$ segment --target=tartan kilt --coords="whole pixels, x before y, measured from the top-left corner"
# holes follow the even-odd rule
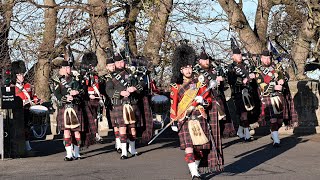
[[[274,109],[273,111],[271,100],[271,96],[264,96],[262,100],[262,104],[261,109],[262,107],[261,111],[262,113],[261,115],[264,120],[269,121],[271,119],[275,119],[273,118],[281,120],[283,119],[283,111],[279,114],[275,114]],[[277,95],[279,96],[281,101],[283,102],[281,103],[285,103],[284,100],[283,95],[281,94]]]
[[[78,117],[78,119],[80,124],[81,125],[76,128],[71,129],[69,128],[65,128],[64,123],[64,113],[66,108],[64,107],[58,109],[57,117],[57,121],[58,131],[66,130],[75,131],[84,131],[84,122],[83,111],[81,107],[81,105],[74,105],[73,109],[74,109]]]
[[[126,124],[125,123],[123,117],[123,105],[118,105],[120,106],[113,106],[113,108],[110,112],[110,116],[113,128],[114,127],[125,127],[128,125]],[[136,105],[131,105],[133,109],[134,114],[135,112],[136,123],[141,121],[140,120],[141,115],[139,107]]]
[[[188,125],[189,119],[183,119],[185,120],[181,121],[178,123],[179,133],[178,132],[180,143],[180,149],[185,150],[183,149],[189,148],[193,148],[197,150],[210,149],[211,149],[211,146],[210,141],[207,143],[203,145],[193,145],[190,133],[188,127]],[[208,125],[207,127],[206,119],[205,119],[202,117],[198,118],[198,119],[203,130],[207,138],[210,139]],[[199,111],[195,110],[194,110],[191,116],[198,116],[202,114]]]

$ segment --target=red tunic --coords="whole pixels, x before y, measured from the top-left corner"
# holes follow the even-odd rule
[[[32,88],[31,84],[27,83],[26,83],[22,85],[23,88],[21,90],[16,84],[15,89],[16,96],[20,97],[22,100],[24,105],[28,103],[30,97],[30,100],[33,100],[33,95]],[[27,96],[25,92],[23,92],[23,90],[24,89],[24,90],[28,93],[29,97]]]
[[[178,109],[178,105],[184,95],[184,92],[188,90],[191,85],[196,86],[196,83],[192,82],[191,82],[186,85],[175,84],[171,84],[171,91],[170,96],[171,102],[170,117],[171,119],[175,119],[177,117]],[[202,95],[203,99],[210,105],[212,102],[211,96],[210,95],[210,91],[208,91]],[[205,84],[203,82],[203,84],[199,89],[197,95],[200,96],[207,88]],[[195,107],[199,104],[197,102],[193,101],[191,105]]]

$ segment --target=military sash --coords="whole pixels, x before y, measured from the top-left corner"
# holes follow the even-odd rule
[[[178,113],[177,120],[183,120],[185,118],[187,109],[189,109],[189,108],[191,105],[196,96],[197,96],[201,82],[198,82],[197,85],[197,87],[193,89],[191,88],[186,91],[183,97],[178,105]]]

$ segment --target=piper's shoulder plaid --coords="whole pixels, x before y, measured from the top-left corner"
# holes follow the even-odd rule
[[[222,147],[222,142],[220,132],[220,127],[218,117],[216,101],[217,100],[213,99],[211,108],[209,110],[209,119],[208,119],[211,130],[211,135],[212,133],[213,141],[211,138],[211,140],[215,147],[212,147],[210,152],[207,157],[208,167],[217,171],[219,171],[223,170],[224,163],[224,159]]]
[[[284,104],[283,111],[283,119],[289,121],[288,123],[290,123],[287,125],[292,125],[293,123],[297,123],[298,121],[298,115],[295,109],[293,98],[291,97],[291,93],[289,93],[284,96],[284,101],[283,106]]]
[[[85,142],[86,146],[88,146],[94,144],[95,144],[95,136],[98,131],[97,114],[97,113],[99,106],[99,100],[88,100],[90,101],[86,101],[86,105],[85,107],[87,120],[85,124],[86,129],[85,127],[86,138]]]

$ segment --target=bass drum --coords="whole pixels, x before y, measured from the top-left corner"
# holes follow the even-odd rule
[[[159,129],[162,129],[164,126],[166,122],[165,122],[169,116],[167,113],[169,112],[170,104],[169,99],[167,96],[161,95],[156,95],[151,98],[151,107],[153,114],[153,129],[155,130],[155,134],[157,134]]]
[[[29,110],[30,110],[31,117],[29,121],[29,124],[31,128],[31,132],[32,131],[35,138],[43,138],[46,134],[48,126],[49,114],[48,108],[44,106],[40,105],[33,105],[35,106],[31,106]],[[41,131],[40,132],[40,133],[37,132]]]
[[[152,105],[152,109],[153,113],[158,114],[162,114],[166,112],[170,105],[169,104],[169,98],[167,96],[161,95],[156,95],[151,98]]]

